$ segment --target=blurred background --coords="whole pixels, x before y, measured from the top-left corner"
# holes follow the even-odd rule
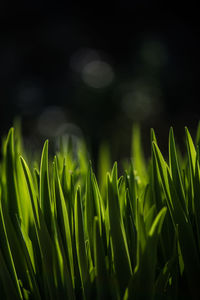
[[[200,109],[198,104],[200,97],[199,79],[200,59],[200,28],[198,24],[191,23],[188,17],[184,17],[174,10],[160,9],[150,1],[119,1],[109,9],[107,4],[102,2],[96,3],[87,7],[85,3],[70,4],[70,2],[55,8],[53,3],[44,4],[40,1],[36,0],[33,5],[30,1],[21,8],[18,3],[8,7],[1,1],[0,21],[0,135],[6,134],[16,117],[20,117],[26,145],[34,150],[47,138],[53,141],[59,135],[71,135],[74,141],[82,137],[87,141],[94,160],[97,155],[100,143],[107,141],[111,148],[113,159],[119,159],[130,156],[132,125],[136,122],[140,124],[142,129],[142,140],[146,153],[150,153],[150,127],[154,128],[157,134],[159,143],[163,149],[167,148],[169,126],[174,125],[175,134],[180,145],[183,141],[185,124],[193,133],[198,125]]]

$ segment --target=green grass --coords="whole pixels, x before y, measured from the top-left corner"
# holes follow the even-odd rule
[[[166,161],[159,148],[154,131],[151,129],[151,157],[148,161],[144,159],[140,137],[140,129],[135,125],[132,140],[132,155],[130,163],[124,163],[123,175],[119,177],[117,162],[111,167],[110,153],[106,145],[101,146],[98,163],[98,179],[94,173],[84,143],[80,143],[77,153],[74,153],[70,142],[61,139],[60,152],[52,159],[48,154],[48,140],[44,144],[40,161],[29,161],[23,149],[20,131],[12,128],[2,143],[2,157],[0,165],[0,299],[86,299],[149,299],[200,299],[200,173],[200,125],[198,129],[195,144],[187,128],[185,128],[185,155],[181,154],[176,145],[172,127],[169,133],[169,154]]]

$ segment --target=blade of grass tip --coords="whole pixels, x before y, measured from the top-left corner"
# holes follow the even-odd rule
[[[121,216],[119,204],[119,199],[117,183],[117,164],[115,164],[111,174],[112,180],[108,174],[107,178],[108,192],[108,210],[109,214],[110,232],[113,247],[114,257],[114,265],[117,277],[120,290],[121,296],[124,294],[126,287],[129,281],[132,274],[132,269],[129,254],[127,242],[125,234],[125,230],[123,225],[123,221]]]
[[[126,199],[125,194],[126,196],[126,190],[125,181],[123,176],[121,176],[118,180],[118,186],[119,200],[120,208],[122,217],[124,218],[126,205]]]
[[[151,144],[153,142],[157,144],[157,140],[154,129],[152,127],[150,130],[150,138]]]
[[[86,251],[85,238],[84,234],[83,217],[83,211],[81,199],[80,187],[78,187],[77,193],[76,193],[74,210],[75,228],[75,236],[76,244],[77,256],[80,274],[82,284],[83,292],[83,297],[85,300],[88,293],[88,288],[90,281]]]
[[[8,134],[8,135],[6,143],[6,177],[7,195],[7,199],[8,209],[12,222],[15,222],[16,220],[15,216],[16,214],[21,218],[20,204],[17,186],[15,168],[15,159],[14,138],[14,130],[15,129],[11,128]]]
[[[68,262],[70,266],[71,273],[73,285],[74,285],[74,268],[73,255],[72,242],[71,231],[69,222],[69,218],[67,209],[66,204],[61,186],[61,185],[58,172],[57,160],[55,158],[55,192],[56,198],[57,216],[57,220],[59,227],[64,247],[67,251],[68,255]]]
[[[45,222],[46,222],[49,233],[51,233],[51,229],[52,223],[51,225],[52,220],[52,216],[51,197],[49,180],[48,161],[48,139],[44,144],[44,145],[41,158],[40,173],[40,203],[42,211],[44,215]]]
[[[174,136],[173,132],[173,128],[171,126],[169,136],[169,163],[170,169],[175,187],[182,206],[185,212],[186,212],[186,203],[182,180],[181,176],[180,169],[178,161],[176,149]]]

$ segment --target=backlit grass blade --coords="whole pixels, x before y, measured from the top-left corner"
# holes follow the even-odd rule
[[[152,198],[154,203],[156,206],[156,212],[160,211],[163,206],[166,205],[165,195],[163,190],[161,177],[160,174],[157,161],[156,155],[152,145],[152,156],[150,164],[151,164],[150,185],[150,189],[152,194]],[[165,218],[168,219],[164,222],[163,226],[162,233],[160,236],[160,243],[158,244],[160,248],[160,252],[163,257],[165,260],[169,260],[170,256],[171,256],[171,252],[173,241],[173,235],[172,233],[174,228],[169,214],[167,214]],[[152,142],[155,142],[155,139],[152,139]]]
[[[82,206],[80,188],[78,188],[75,200],[74,212],[75,228],[76,247],[77,253],[78,262],[80,275],[81,277],[82,286],[84,298],[84,300],[88,292],[89,278],[88,262],[86,254],[86,249],[84,232],[83,221],[83,210]]]
[[[127,244],[128,244],[129,252],[132,268],[133,269],[135,268],[136,264],[136,256],[137,242],[137,238],[136,227],[134,221],[133,211],[131,203],[129,193],[127,188],[126,195],[126,202],[125,215],[123,220],[124,222],[124,226],[126,234]]]
[[[10,216],[5,208],[2,207],[2,212],[4,216],[4,222],[5,226],[10,249],[15,267],[16,272],[18,279],[22,281],[25,285],[29,286],[29,280],[27,270],[27,264],[25,258],[23,254],[22,248],[18,235],[16,228],[17,230],[17,214],[15,215],[16,221],[11,220]],[[13,223],[14,224],[16,225],[14,227]]]
[[[100,234],[102,230],[102,222],[104,221],[105,217],[105,202],[104,204],[103,199],[100,192],[97,180],[95,175],[93,171],[93,186],[95,198],[96,208],[97,212],[97,216],[99,220],[99,224]]]
[[[131,162],[130,171],[128,172],[126,172],[125,177],[126,189],[127,187],[128,191],[130,203],[131,210],[132,216],[133,221],[136,226],[136,219],[137,209],[136,205],[138,196],[138,192],[136,178],[135,178],[136,176],[134,172],[134,169],[132,164]]]
[[[139,200],[137,200],[137,217],[136,221],[137,239],[137,263],[134,271],[135,273],[137,269],[138,270],[139,267],[141,262],[141,257],[144,250],[146,246],[147,238],[147,234],[144,221],[144,217],[142,213],[142,208],[139,202]]]
[[[40,227],[36,229],[41,256],[42,266],[42,274],[43,282],[44,286],[45,296],[48,299],[54,300],[56,297],[55,281],[54,274],[54,245],[46,225],[46,223],[40,207],[39,206],[38,211],[40,223]]]
[[[174,218],[175,224],[178,224],[177,230],[178,232],[178,238],[180,245],[181,251],[183,258],[185,268],[191,293],[192,296],[193,294],[194,299],[198,299],[196,298],[200,293],[200,289],[199,284],[197,278],[198,278],[198,274],[200,274],[200,261],[195,240],[195,237],[192,229],[192,225],[188,219],[187,219],[179,207],[179,210],[177,207],[177,211],[174,214]],[[171,192],[174,202],[178,202],[177,196],[172,182],[169,176],[169,180]]]
[[[48,140],[47,140],[44,145],[41,158],[40,173],[40,203],[42,211],[44,215],[45,222],[46,222],[49,233],[51,233],[52,219],[52,215],[51,198],[50,187],[49,183],[48,158]]]
[[[52,241],[49,235],[41,209],[37,204],[37,199],[35,199],[35,196],[33,183],[31,174],[29,169],[24,159],[22,157],[21,160],[24,171],[27,181],[27,183],[31,199],[34,217],[34,223],[35,229],[37,236],[37,241],[39,245],[40,252],[42,265],[42,272],[43,283],[45,288],[44,289],[46,296],[53,300],[55,295],[54,287],[53,266],[53,246]]]
[[[132,155],[134,167],[137,171],[140,178],[142,178],[142,182],[145,186],[147,180],[146,165],[146,163],[144,157],[143,150],[141,142],[141,138],[140,129],[139,125],[135,124],[133,127],[132,140]]]
[[[186,142],[188,154],[189,160],[190,166],[191,164],[191,170],[194,177],[195,168],[196,156],[196,150],[192,139],[188,129],[189,128],[185,127],[186,137]]]
[[[11,128],[8,134],[7,140],[6,143],[6,153],[5,164],[6,170],[5,175],[6,173],[7,200],[8,210],[11,217],[11,221],[15,223],[16,219],[15,215],[17,214],[20,218],[21,217],[20,208],[20,204],[17,186],[15,168],[15,159],[14,138],[14,130],[15,129]]]
[[[58,224],[57,224],[55,219],[54,218],[53,227],[54,232],[53,237],[53,242],[55,247],[53,247],[54,273],[54,280],[56,288],[56,299],[62,299],[66,298],[74,300],[75,298],[75,289],[72,281],[73,279],[70,271],[69,264],[67,261],[66,256],[66,251],[62,241],[61,235],[58,228]]]
[[[180,200],[182,206],[184,210],[185,211],[186,211],[186,207],[185,194],[182,181],[180,169],[177,156],[175,143],[173,131],[172,127],[170,128],[169,141],[169,163],[170,169],[172,176],[174,184],[176,187],[176,191]]]
[[[10,281],[10,277],[12,281],[11,288],[12,290],[12,284],[16,290],[12,292],[16,294],[17,298],[18,299],[22,299],[21,289],[20,288],[14,263],[9,243],[5,225],[4,219],[1,202],[1,198],[0,200],[0,247],[1,263],[2,265],[0,269],[1,269],[1,277],[4,276],[3,272],[5,272],[5,275],[9,276],[8,280]],[[10,275],[6,274],[8,269],[9,274]],[[0,197],[1,195],[1,189],[0,191]]]
[[[68,168],[66,163],[64,159],[63,166],[63,167],[60,180],[64,197],[66,199],[65,203],[67,208],[68,214],[71,230],[72,232],[73,226],[73,211],[75,195],[75,191],[74,176],[73,171]],[[70,158],[68,158],[67,163],[69,159]]]
[[[26,179],[21,162],[19,155],[16,159],[16,172],[17,184],[20,197],[19,198],[21,210],[21,218],[25,227],[27,232],[28,232],[30,223],[34,222],[33,221],[33,217],[32,208],[28,187],[26,183]]]
[[[108,173],[107,179],[108,189],[108,209],[109,215],[110,231],[113,248],[116,274],[118,281],[119,286],[121,295],[123,295],[126,287],[130,279],[132,272],[131,262],[130,260],[127,242],[126,240],[125,231],[120,211],[118,190],[117,183],[117,165],[115,164],[111,175],[112,179]]]
[[[28,166],[26,162],[23,158],[24,157],[20,157],[21,162],[23,169],[25,175],[26,181],[28,188],[31,201],[34,218],[34,222],[36,223],[36,227],[39,228],[40,225],[39,224],[40,220],[39,222],[38,205],[38,199],[37,199],[34,187],[33,180],[31,173]]]
[[[154,130],[152,128],[151,130],[151,146],[152,144],[151,153],[151,160],[150,162],[151,166],[150,181],[150,187],[152,195],[153,201],[156,205],[157,209],[158,212],[163,206],[163,194],[161,186],[161,180],[155,155],[153,148],[154,147],[153,144],[157,144],[157,142]]]
[[[163,187],[165,193],[166,199],[167,204],[171,214],[174,224],[176,224],[180,222],[183,223],[187,222],[187,218],[185,213],[181,205],[173,182],[171,176],[169,169],[157,145],[153,143],[153,148],[154,152],[158,165]]]
[[[170,192],[168,180],[167,169],[168,167],[157,145],[154,141],[152,144],[153,150],[153,154],[155,158],[156,162],[158,166],[159,172],[161,178],[161,182],[164,190],[168,205],[170,211],[172,210],[173,206],[173,204],[170,196]]]
[[[98,161],[98,179],[100,187],[100,191],[101,191],[104,202],[106,202],[107,197],[106,196],[106,176],[107,172],[110,172],[111,168],[111,161],[109,148],[107,144],[105,143],[103,143],[100,147]]]
[[[34,184],[35,188],[35,192],[38,199],[39,199],[39,193],[40,179],[40,173],[38,169],[36,168],[34,168],[33,175]]]
[[[186,140],[187,150],[189,165],[190,174],[189,179],[191,193],[190,191],[190,197],[191,199],[189,204],[191,207],[194,214],[194,205],[193,201],[194,193],[194,186],[193,188],[195,172],[196,154],[196,150],[192,139],[188,129],[185,126]]]
[[[30,292],[32,296],[33,297],[39,300],[41,299],[38,285],[36,281],[36,276],[35,272],[36,272],[32,244],[24,229],[22,223],[20,226],[19,219],[17,223],[18,227],[17,229],[19,240],[20,238],[20,243],[22,250],[24,256],[26,261],[27,266],[27,270],[26,271],[28,276],[30,288]]]
[[[72,280],[74,286],[74,270],[73,255],[72,244],[71,231],[66,203],[64,197],[58,173],[58,168],[56,160],[55,161],[55,192],[56,200],[57,216],[57,220],[59,227],[64,247],[67,251],[67,255],[68,261],[70,267]]]
[[[95,275],[96,279],[97,295],[97,299],[101,300],[102,299],[111,299],[111,294],[110,290],[109,279],[106,266],[105,258],[105,254],[102,241],[102,238],[100,234],[98,222],[98,218],[96,217],[95,216],[94,223],[94,255]]]
[[[99,220],[100,232],[101,230],[101,212],[99,195],[97,191],[96,180],[95,182],[94,176],[91,165],[90,164],[87,177],[86,188],[85,210],[85,218],[86,226],[89,242],[92,257],[93,255],[93,240],[94,232],[93,234],[94,228],[93,229],[94,224],[93,221],[95,216],[98,216]]]
[[[163,207],[156,217],[152,225],[150,230],[149,231],[148,235],[149,237],[157,239],[157,238],[160,233],[162,229],[162,227],[165,217],[167,210],[167,208],[165,207]]]
[[[163,207],[156,217],[146,237],[146,241],[143,246],[143,249],[141,249],[141,255],[139,263],[129,284],[129,290],[128,294],[130,299],[154,299],[154,291],[155,293],[154,286],[155,276],[157,257],[157,244],[158,240],[162,227],[165,216],[167,210],[166,207]]]
[[[190,287],[191,292],[194,297],[198,293],[199,289],[196,278],[197,278],[200,271],[200,264],[196,246],[192,229],[190,221],[187,218],[182,208],[173,183],[171,177],[169,170],[164,162],[164,160],[157,146],[153,146],[155,151],[160,172],[166,196],[168,206],[170,210],[172,219],[174,224],[178,224],[178,228],[179,240],[184,262],[188,280]]]

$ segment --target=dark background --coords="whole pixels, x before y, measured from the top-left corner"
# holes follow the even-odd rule
[[[141,123],[143,141],[146,153],[150,152],[149,133],[151,127],[155,128],[161,148],[166,149],[169,127],[173,125],[178,142],[182,145],[185,124],[194,133],[199,120],[199,108],[200,86],[199,82],[200,54],[200,27],[198,23],[198,12],[191,6],[184,8],[185,13],[181,15],[179,7],[175,9],[160,8],[152,2],[144,1],[127,2],[122,0],[108,7],[108,3],[96,2],[87,6],[85,2],[72,4],[68,2],[57,6],[52,2],[44,3],[40,1],[34,1],[34,5],[30,2],[19,7],[19,2],[8,6],[1,2],[0,19],[0,125],[0,134],[4,135],[12,125],[16,116],[21,117],[23,133],[27,146],[34,150],[47,138],[53,141],[60,134],[72,135],[74,139],[84,136],[95,159],[100,143],[105,140],[109,142],[114,160],[130,156],[130,145],[133,122]]]

